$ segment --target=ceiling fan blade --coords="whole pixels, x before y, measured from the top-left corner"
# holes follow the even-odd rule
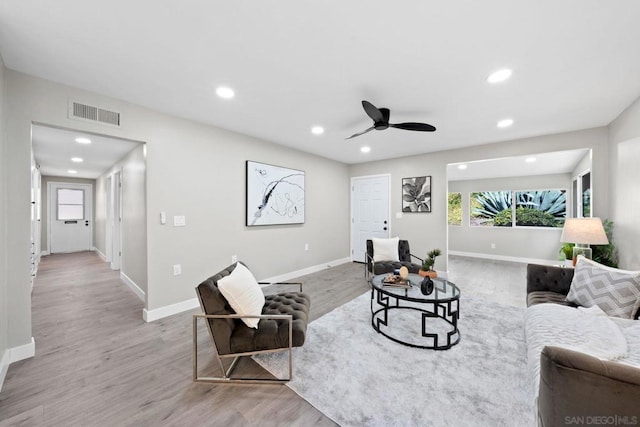
[[[436,128],[430,124],[411,122],[404,123],[394,124],[389,124],[390,127],[398,128],[399,129],[417,131],[432,132],[436,130]]]
[[[375,123],[383,122],[384,121],[384,117],[383,113],[379,109],[369,102],[363,99],[362,104],[362,105],[364,109],[367,114],[374,122]]]
[[[387,108],[380,108],[379,110],[381,113],[383,117],[383,122],[388,124],[390,116],[390,110]]]
[[[352,135],[344,139],[350,139],[364,134],[376,128],[373,126],[363,131]]]

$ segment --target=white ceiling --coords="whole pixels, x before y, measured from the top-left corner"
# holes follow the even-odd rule
[[[640,95],[640,0],[476,0],[320,1],[298,0],[258,1],[185,0],[177,2],[114,0],[106,3],[66,0],[3,0],[0,4],[0,50],[7,68],[124,100],[167,113],[200,121],[347,163],[356,163],[607,125]],[[434,134],[393,129],[372,132],[345,142],[344,138],[371,125],[360,104],[362,98],[391,109],[391,122],[421,121],[438,127]],[[503,67],[513,68],[513,78],[494,86],[485,81],[490,72]],[[236,90],[236,98],[224,101],[215,95],[215,87],[226,84]],[[511,116],[516,123],[508,129],[496,129],[497,120]],[[326,133],[317,137],[309,132],[312,125],[324,125]],[[359,151],[363,144],[373,148],[367,155]]]
[[[132,150],[137,147],[140,143],[114,138],[109,138],[97,135],[39,125],[32,125],[32,143],[35,159],[40,166],[40,173],[44,176],[54,176],[58,177],[65,176],[94,179],[105,173],[116,163],[123,158]],[[91,144],[79,144],[74,140],[79,137],[85,137],[91,140]],[[75,156],[84,160],[78,164],[70,160]],[[68,170],[75,170],[77,174],[70,174]]]
[[[449,181],[472,180],[491,178],[510,177],[571,173],[585,156],[590,153],[590,149],[576,149],[531,155],[482,160],[452,164],[447,165],[447,177]],[[466,169],[460,169],[459,165],[465,165]]]

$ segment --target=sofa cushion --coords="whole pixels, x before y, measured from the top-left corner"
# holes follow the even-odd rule
[[[241,263],[237,263],[236,267],[229,275],[218,280],[218,288],[235,312],[240,315],[252,315],[257,316],[262,314],[262,309],[265,303],[265,298],[263,292],[252,273]],[[260,318],[242,318],[241,320],[248,326],[257,329]]]
[[[262,319],[258,330],[241,325],[235,328],[231,336],[230,345],[231,352],[236,353],[283,348],[289,346],[288,330],[289,320]],[[262,314],[279,315],[292,315],[292,347],[302,346],[305,340],[309,314],[310,300],[308,296],[301,292],[287,292],[274,295],[267,295],[265,304],[262,310]]]
[[[570,306],[574,306],[576,305],[566,300],[566,295],[560,293],[549,291],[531,291],[527,296],[527,306],[530,306],[543,303],[552,303]]]
[[[390,261],[399,262],[399,250],[398,252],[399,236],[394,238],[372,238],[373,246],[373,256],[374,262],[385,261]]]
[[[628,271],[605,266],[581,256],[577,262],[574,275],[569,292],[566,297],[567,301],[587,307],[596,305],[609,315],[623,318],[632,319],[640,307],[640,272]]]

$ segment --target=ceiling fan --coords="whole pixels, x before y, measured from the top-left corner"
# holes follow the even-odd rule
[[[364,134],[372,130],[384,130],[390,127],[407,130],[428,132],[432,132],[436,130],[434,126],[424,123],[411,122],[392,124],[394,123],[389,123],[390,111],[388,108],[378,108],[366,100],[362,100],[362,105],[366,113],[374,122],[373,126],[361,132],[352,135],[344,139],[350,139]]]

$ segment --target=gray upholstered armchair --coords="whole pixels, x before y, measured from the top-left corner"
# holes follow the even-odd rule
[[[407,240],[398,240],[398,261],[393,261],[385,260],[375,261],[373,241],[370,239],[366,241],[367,248],[366,255],[365,276],[368,280],[371,274],[375,275],[389,273],[406,265],[410,273],[417,273],[421,267],[423,259],[411,254],[409,243]],[[414,259],[420,263],[418,264],[412,262]]]
[[[205,280],[195,288],[203,313],[193,315],[193,380],[197,382],[248,383],[281,383],[289,381],[292,376],[292,348],[302,346],[305,340],[310,303],[309,295],[302,293],[302,283],[283,282],[273,283],[257,282],[261,285],[287,285],[296,286],[300,290],[264,296],[265,302],[260,315],[238,315],[231,307],[218,286],[219,281],[232,273],[239,263],[235,263]],[[280,352],[287,351],[289,359],[289,370],[287,378],[265,379],[260,378],[232,377],[231,375],[237,363],[242,356],[250,356],[262,353]],[[199,319],[204,319],[208,330],[222,375],[215,377],[198,375],[198,337],[197,332]],[[259,319],[256,327],[249,327],[243,322],[243,318]],[[224,365],[224,360],[232,359],[228,369]]]

